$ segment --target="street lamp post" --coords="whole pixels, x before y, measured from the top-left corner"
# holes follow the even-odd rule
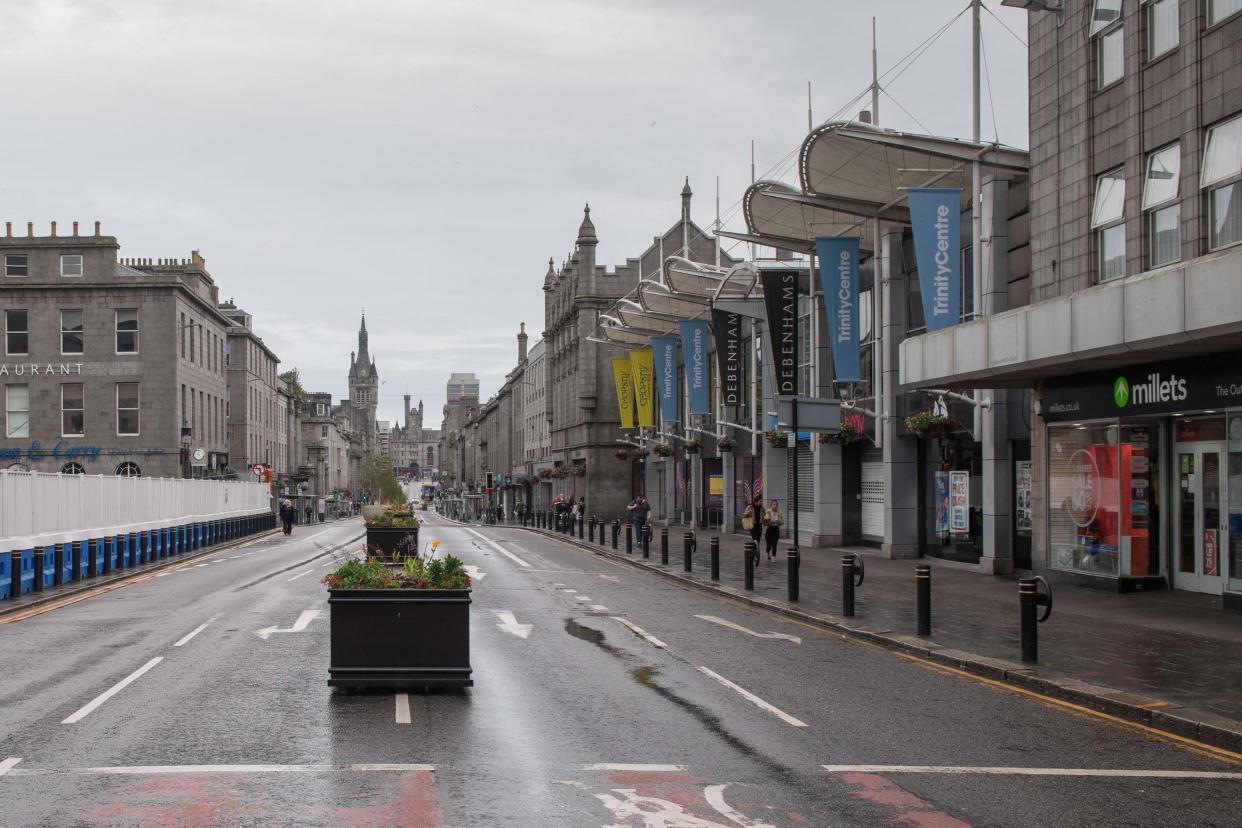
[[[181,467],[183,479],[191,477],[190,458],[190,452],[192,440],[192,429],[188,422],[183,419],[180,431],[181,449]]]

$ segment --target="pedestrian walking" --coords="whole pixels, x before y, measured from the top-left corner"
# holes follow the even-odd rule
[[[759,551],[764,529],[764,509],[760,497],[756,496],[746,508],[742,518],[743,529],[749,533],[754,543],[754,551],[753,556],[755,564],[759,563]]]
[[[650,507],[642,494],[640,494],[626,507],[630,513],[635,532],[635,537],[641,541],[643,530],[650,512]]]
[[[780,528],[783,524],[783,516],[779,511],[777,499],[773,499],[764,515],[765,534],[764,535],[766,552],[769,561],[776,561],[777,544],[780,536]]]
[[[292,525],[296,517],[296,513],[291,500],[285,499],[281,504],[279,510],[279,516],[282,522],[284,535],[290,535],[292,531]]]

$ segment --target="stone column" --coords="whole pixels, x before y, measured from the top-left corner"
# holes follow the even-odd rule
[[[735,480],[734,457],[733,452],[721,452],[723,494],[722,501],[722,524],[720,530],[721,534],[732,534],[734,530],[733,516],[735,511]]]
[[[836,443],[819,444],[816,439],[812,444],[813,470],[813,512],[808,545],[813,547],[840,546],[843,542],[842,506],[842,447]],[[814,370],[816,382],[815,397],[833,398],[837,396],[832,380],[833,371],[827,326],[822,325],[824,301],[822,292],[816,289],[813,295],[813,321],[817,331],[814,358]],[[813,284],[818,273],[817,269],[811,273]]]
[[[982,397],[991,399],[991,409],[981,410],[982,486],[983,534],[980,570],[992,574],[1008,574],[1013,571],[1012,514],[1014,493],[1013,468],[1008,422],[1011,399],[1008,389],[989,389],[976,392]],[[991,176],[982,185],[981,217],[982,221],[981,261],[983,274],[982,313],[989,316],[1008,309],[1008,199],[1009,181]]]
[[[882,234],[878,262],[878,281],[883,287],[880,349],[883,355],[881,390],[885,418],[882,423],[885,496],[884,512],[885,526],[881,549],[884,557],[909,558],[918,556],[918,539],[916,437],[906,432],[902,410],[897,407],[900,397],[899,346],[906,333],[907,278],[902,269],[902,235],[899,227],[885,227]]]

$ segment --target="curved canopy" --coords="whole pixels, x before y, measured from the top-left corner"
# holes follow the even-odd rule
[[[814,239],[818,237],[856,234],[862,236],[864,249],[870,250],[872,246],[870,234],[859,232],[860,218],[857,214],[822,206],[813,198],[805,199],[798,189],[782,182],[763,180],[750,185],[743,197],[742,209],[747,228],[751,234],[763,237],[764,243],[807,253],[814,253]]]
[[[672,292],[689,297],[702,299],[743,298],[753,295],[757,288],[758,275],[752,266],[744,262],[727,269],[714,265],[692,261],[681,257],[671,256],[665,260],[663,268],[664,283]]]
[[[680,318],[690,318],[703,312],[707,306],[707,301],[699,297],[690,297],[684,294],[675,293],[661,283],[649,280],[643,280],[638,285],[639,300],[643,307],[652,312]]]

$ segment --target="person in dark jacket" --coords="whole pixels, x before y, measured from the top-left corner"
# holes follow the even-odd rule
[[[627,507],[633,524],[635,537],[641,542],[643,535],[643,529],[646,523],[651,509],[644,496],[640,493]]]
[[[282,503],[279,509],[279,516],[283,525],[283,534],[290,535],[292,531],[292,525],[295,519],[296,514],[291,500],[285,499]]]

